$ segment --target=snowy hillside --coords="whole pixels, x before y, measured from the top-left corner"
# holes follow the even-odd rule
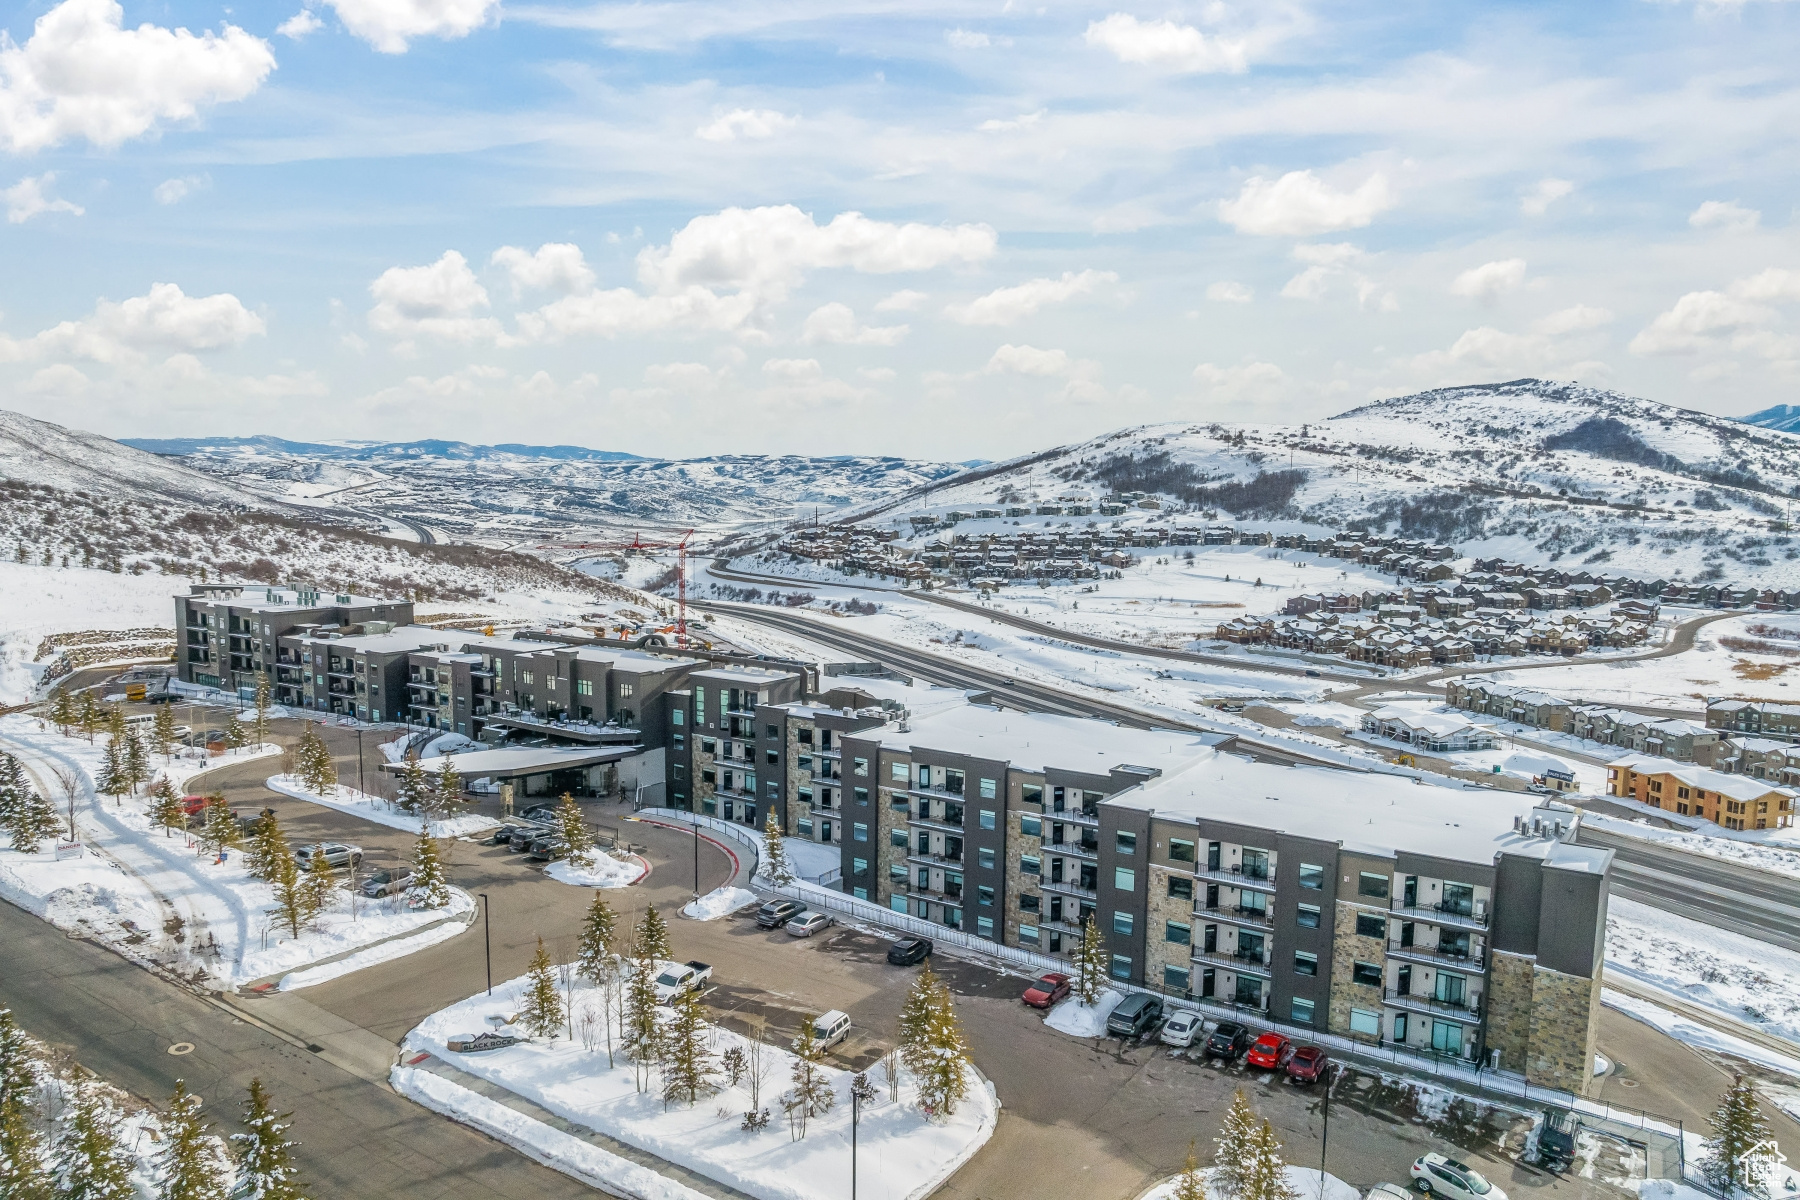
[[[1800,406],[1778,405],[1752,414],[1741,419],[1744,423],[1770,429],[1800,433]]]
[[[527,549],[542,543],[599,539],[696,527],[721,534],[779,524],[821,510],[830,513],[955,474],[961,466],[881,457],[724,456],[690,460],[652,460],[571,446],[481,446],[441,441],[337,446],[247,438],[140,440],[138,445],[181,454],[181,463],[274,499],[352,513],[359,510],[425,526],[440,538]]]
[[[94,434],[74,430],[0,409],[0,479],[42,484],[64,489],[159,498],[216,508],[235,509],[268,507],[268,500],[227,480],[203,474],[177,463]]]
[[[965,483],[942,483],[897,506],[883,506],[879,523],[902,524],[913,514],[1064,502],[1093,505],[1114,493],[1144,493],[1161,507],[1128,509],[1124,524],[1166,523],[1170,511],[1276,530],[1365,528],[1454,543],[1465,556],[1497,556],[1528,563],[1607,564],[1606,571],[1781,587],[1800,585],[1800,543],[1786,528],[1800,475],[1800,436],[1579,385],[1521,380],[1427,392],[1366,405],[1323,422],[1303,424],[1168,424],[1125,429]]]

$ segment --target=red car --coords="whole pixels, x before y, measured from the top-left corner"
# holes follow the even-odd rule
[[[1294,1051],[1286,1066],[1286,1074],[1293,1083],[1300,1085],[1310,1085],[1325,1078],[1329,1063],[1328,1057],[1322,1049],[1315,1047],[1305,1047]]]
[[[207,797],[196,795],[188,795],[183,797],[181,803],[182,811],[189,817],[197,816],[203,811],[208,802]]]
[[[1071,989],[1071,978],[1067,974],[1057,973],[1047,973],[1032,983],[1023,994],[1022,999],[1025,1004],[1042,1009],[1047,1009],[1068,996]]]
[[[1278,1069],[1285,1067],[1294,1053],[1294,1047],[1288,1037],[1272,1032],[1268,1032],[1260,1036],[1250,1048],[1245,1059],[1249,1066],[1267,1069]]]

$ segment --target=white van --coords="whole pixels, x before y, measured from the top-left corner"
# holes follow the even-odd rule
[[[822,1051],[842,1042],[847,1036],[851,1027],[851,1019],[847,1014],[837,1010],[831,1010],[814,1019],[812,1030],[815,1047]],[[797,1048],[801,1039],[796,1038],[794,1044]]]
[[[136,713],[125,715],[124,720],[125,726],[129,729],[147,729],[154,723],[155,713]]]

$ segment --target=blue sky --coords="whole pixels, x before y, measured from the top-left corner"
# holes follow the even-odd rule
[[[570,442],[664,456],[773,451],[991,458],[1150,420],[1304,420],[1419,388],[1543,374],[1730,415],[1800,398],[1799,3],[1389,4],[918,4],[890,0],[594,3],[586,0],[284,0],[280,7],[66,0],[0,6],[0,406],[117,436],[214,433]]]

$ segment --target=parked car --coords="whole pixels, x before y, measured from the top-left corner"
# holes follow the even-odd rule
[[[553,833],[536,838],[529,844],[527,852],[528,858],[539,861],[552,861],[562,858],[567,852],[567,841],[562,835]]]
[[[1042,1009],[1048,1009],[1068,995],[1071,989],[1071,977],[1063,973],[1047,973],[1031,983],[1022,995],[1022,1000],[1025,1004]]]
[[[1324,1050],[1317,1047],[1305,1047],[1295,1051],[1286,1066],[1287,1077],[1296,1084],[1309,1085],[1324,1079],[1329,1067],[1329,1059]]]
[[[554,832],[550,827],[535,823],[528,823],[514,826],[507,842],[509,850],[516,853],[521,853],[529,850],[533,842]]]
[[[363,857],[363,850],[357,846],[333,842],[298,847],[295,852],[296,863],[303,869],[309,869],[315,854],[322,853],[328,866],[337,869],[360,864]]]
[[[1320,677],[1320,671],[1312,669],[1308,669],[1304,671],[1306,677]]]
[[[1364,1200],[1414,1200],[1411,1192],[1406,1188],[1398,1184],[1384,1182],[1373,1185]]]
[[[192,818],[201,814],[207,804],[207,797],[196,795],[185,795],[181,801],[181,809],[186,817]]]
[[[1135,1038],[1145,1036],[1157,1026],[1162,1014],[1162,1002],[1160,998],[1142,993],[1135,993],[1126,997],[1112,1012],[1107,1021],[1107,1033],[1123,1038]]]
[[[1243,1055],[1251,1042],[1250,1031],[1239,1023],[1226,1021],[1219,1023],[1207,1038],[1203,1048],[1204,1055],[1209,1058],[1223,1058],[1228,1064]]]
[[[1160,1031],[1159,1038],[1162,1043],[1177,1047],[1186,1047],[1191,1045],[1195,1037],[1199,1035],[1203,1029],[1203,1020],[1199,1014],[1188,1010],[1177,1010],[1167,1020]]]
[[[555,821],[558,815],[558,807],[550,804],[538,804],[525,809],[518,814],[520,818],[526,821],[547,823]]]
[[[1246,1061],[1248,1066],[1272,1070],[1284,1068],[1294,1052],[1294,1047],[1290,1039],[1278,1033],[1266,1032],[1256,1039],[1247,1052]]]
[[[809,937],[827,928],[836,922],[833,918],[825,913],[817,911],[806,911],[788,920],[785,927],[788,934],[795,937]]]
[[[684,963],[669,963],[655,980],[654,987],[658,1003],[667,1003],[680,993],[700,990],[710,978],[712,969],[710,965],[695,960]]]
[[[795,901],[787,900],[774,900],[766,903],[759,909],[756,918],[758,926],[767,929],[781,928],[791,919],[805,911],[805,906]]]
[[[528,824],[515,819],[504,822],[481,840],[482,844],[495,845],[509,845],[513,834]],[[535,823],[531,823],[533,828],[538,828]]]
[[[262,812],[252,817],[237,817],[236,822],[241,836],[247,839],[255,836],[262,827],[265,821],[273,816],[273,809],[265,808]]]
[[[1411,1166],[1411,1176],[1420,1190],[1427,1193],[1438,1193],[1452,1200],[1506,1200],[1505,1193],[1487,1180],[1471,1167],[1437,1152],[1431,1152],[1419,1157]]]
[[[887,952],[887,961],[891,964],[901,966],[913,965],[922,961],[932,953],[933,943],[928,939],[920,937],[903,937],[891,943]]]
[[[827,1049],[843,1041],[847,1036],[851,1027],[851,1021],[848,1015],[840,1011],[831,1010],[814,1019],[812,1029],[814,1044],[819,1050]],[[797,1037],[794,1042],[795,1047],[800,1044],[801,1038]]]
[[[378,868],[362,880],[360,888],[363,895],[372,898],[389,896],[408,890],[415,875],[411,869],[404,867]]]

